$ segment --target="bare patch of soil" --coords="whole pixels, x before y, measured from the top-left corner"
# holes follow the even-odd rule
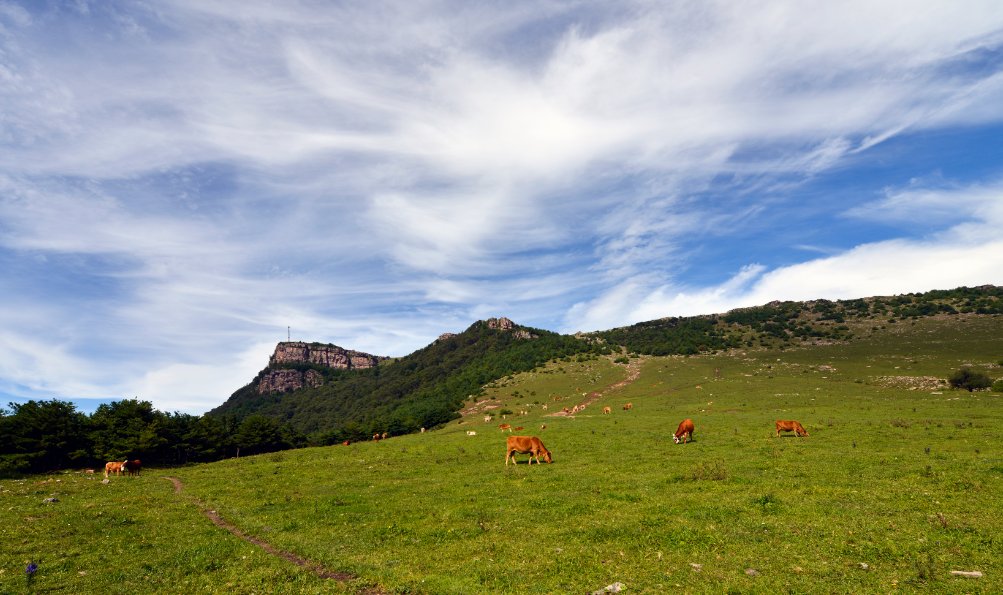
[[[930,376],[879,376],[874,379],[877,384],[884,387],[893,388],[903,388],[911,390],[942,390],[948,388],[948,384],[944,379]]]

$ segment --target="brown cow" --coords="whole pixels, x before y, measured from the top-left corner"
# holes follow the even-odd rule
[[[530,454],[529,464],[531,465],[535,457],[537,464],[540,464],[540,456],[542,455],[545,461],[549,464],[553,461],[550,451],[546,449],[542,442],[538,437],[532,436],[510,436],[507,438],[506,451],[506,467],[511,457],[514,464],[518,464],[515,458],[515,454]]]
[[[104,476],[107,478],[110,474],[121,475],[125,462],[118,462],[112,461],[106,463],[105,472]]]
[[[631,410],[632,408],[632,403],[630,402],[628,403],[627,403],[623,406],[623,410]]]
[[[792,420],[776,420],[775,426],[776,428],[776,437],[780,436],[781,431],[788,432],[793,431],[797,437],[808,436],[810,435],[798,421]]]
[[[676,444],[681,442],[685,443],[692,440],[694,428],[694,425],[691,419],[687,418],[680,423],[673,437]]]
[[[611,414],[612,409],[608,406],[605,406],[603,409],[603,414]]]
[[[125,461],[122,466],[122,471],[127,471],[129,475],[140,475],[140,471],[142,465],[140,459],[129,461]]]
[[[499,427],[501,431],[512,431],[512,426],[507,423],[503,423],[498,426]]]

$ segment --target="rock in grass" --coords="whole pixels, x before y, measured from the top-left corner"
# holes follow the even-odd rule
[[[952,570],[950,573],[951,575],[969,578],[982,578],[984,574],[980,571],[968,571]]]
[[[867,570],[869,569],[869,565],[868,564],[864,562],[861,562],[858,565],[860,569]]]
[[[700,572],[702,569],[702,564],[694,563],[690,563],[691,568],[696,572]]]
[[[601,589],[593,592],[589,595],[603,595],[607,593],[620,593],[626,586],[620,582],[616,582]]]
[[[745,574],[751,577],[755,577],[760,575],[760,572],[757,570],[752,568],[748,568],[745,570]]]
[[[43,503],[49,504],[59,502],[58,498],[52,497],[48,498],[44,498]]]

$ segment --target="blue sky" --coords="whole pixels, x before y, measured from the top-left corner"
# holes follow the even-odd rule
[[[904,2],[376,2],[161,0],[154,2],[0,0],[0,370],[0,402],[59,397],[89,409],[102,400],[139,397],[166,411],[205,412],[253,377],[291,326],[293,339],[328,342],[381,355],[404,355],[479,319],[505,315],[520,323],[562,332],[604,329],[657,318],[712,313],[779,299],[850,298],[1003,282],[1003,14],[997,1]]]

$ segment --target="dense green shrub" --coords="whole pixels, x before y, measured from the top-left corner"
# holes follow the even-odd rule
[[[989,388],[992,383],[991,379],[985,374],[971,370],[970,368],[965,367],[958,370],[951,375],[948,380],[949,384],[954,388],[965,389],[970,392],[974,390]]]

